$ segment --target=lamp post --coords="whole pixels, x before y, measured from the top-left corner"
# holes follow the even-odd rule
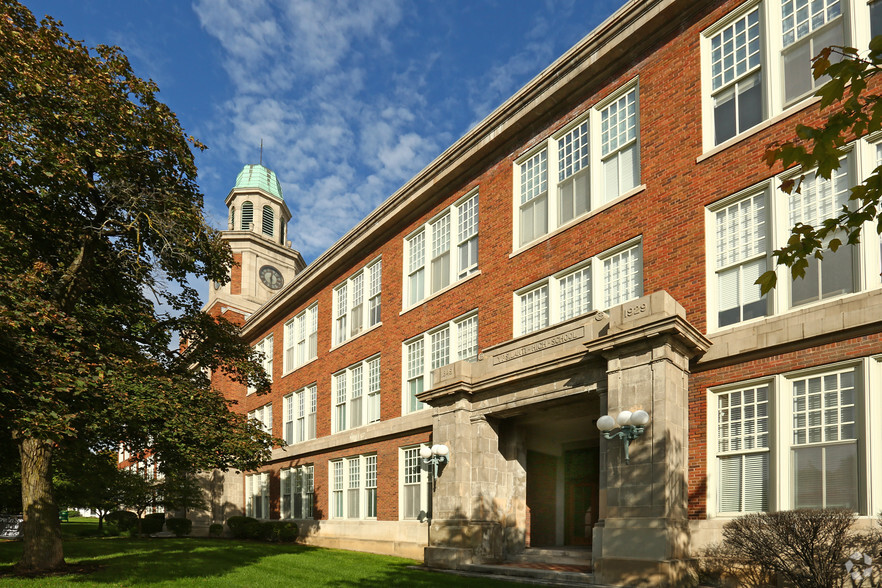
[[[436,444],[430,447],[426,446],[422,446],[419,452],[424,464],[433,466],[433,485],[438,476],[439,468],[449,462],[449,449],[446,445],[440,444]]]
[[[602,432],[605,439],[610,440],[616,438],[621,438],[624,444],[625,460],[626,464],[629,464],[629,443],[643,434],[650,419],[649,414],[643,410],[638,410],[633,412],[625,410],[620,412],[615,419],[609,415],[600,416],[596,423],[597,428]],[[615,433],[609,433],[618,424],[621,430]]]

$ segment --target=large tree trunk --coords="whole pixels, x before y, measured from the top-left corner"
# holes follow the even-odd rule
[[[53,443],[30,438],[19,439],[19,449],[21,460],[23,522],[23,555],[17,567],[19,571],[39,571],[56,569],[64,565],[59,513],[52,494],[52,484],[50,467],[53,451]]]

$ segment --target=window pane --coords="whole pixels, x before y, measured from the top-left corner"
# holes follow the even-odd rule
[[[547,327],[549,322],[548,311],[548,288],[547,284],[521,295],[520,294],[521,328],[521,334],[525,334]]]
[[[560,301],[560,319],[564,321],[591,311],[591,297],[590,266],[587,266],[559,279]]]
[[[858,496],[858,469],[857,446],[855,442],[850,444],[829,446],[825,448],[825,491],[826,499],[824,507],[829,508],[848,508],[855,511],[859,511]]]
[[[794,464],[794,508],[823,508],[823,468],[822,463],[823,447],[808,447],[794,450],[793,454]]]
[[[720,458],[720,512],[741,512],[741,507],[742,481],[741,477],[742,471],[742,456],[729,456]]]
[[[617,253],[603,260],[604,295],[603,299],[604,310],[643,295],[641,250],[639,245]]]

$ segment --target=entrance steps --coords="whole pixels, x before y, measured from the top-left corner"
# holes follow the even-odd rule
[[[590,568],[592,560],[592,551],[590,547],[530,547],[520,554],[508,558],[508,562],[519,563],[554,564],[562,565],[581,566]]]
[[[550,586],[595,586],[591,565],[591,550],[583,548],[528,548],[521,554],[511,557],[505,562],[498,564],[475,564],[464,566],[463,571],[470,574],[480,574],[485,576],[494,576],[500,579]]]

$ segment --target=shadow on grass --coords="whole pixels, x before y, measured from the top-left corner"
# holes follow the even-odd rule
[[[160,583],[188,578],[204,578],[224,575],[238,568],[246,568],[269,556],[280,554],[296,555],[311,551],[317,548],[289,544],[285,545],[218,540],[180,539],[129,539],[125,538],[97,539],[65,540],[65,559],[68,564],[86,569],[96,569],[91,573],[73,575],[65,578],[67,582],[142,584]],[[21,554],[21,542],[0,543],[0,573],[8,576],[12,565],[17,562]]]
[[[69,540],[65,542],[65,558],[75,571],[70,575],[47,577],[39,581],[41,586],[94,586],[121,585],[125,586],[176,585],[256,586],[267,588],[272,586],[343,587],[368,587],[503,586],[508,584],[485,579],[467,578],[410,568],[417,562],[400,558],[293,544],[274,544],[217,539],[129,539],[125,538],[95,539]],[[16,577],[7,575],[21,554],[21,542],[0,543],[0,585]],[[19,581],[30,583],[30,578]]]

